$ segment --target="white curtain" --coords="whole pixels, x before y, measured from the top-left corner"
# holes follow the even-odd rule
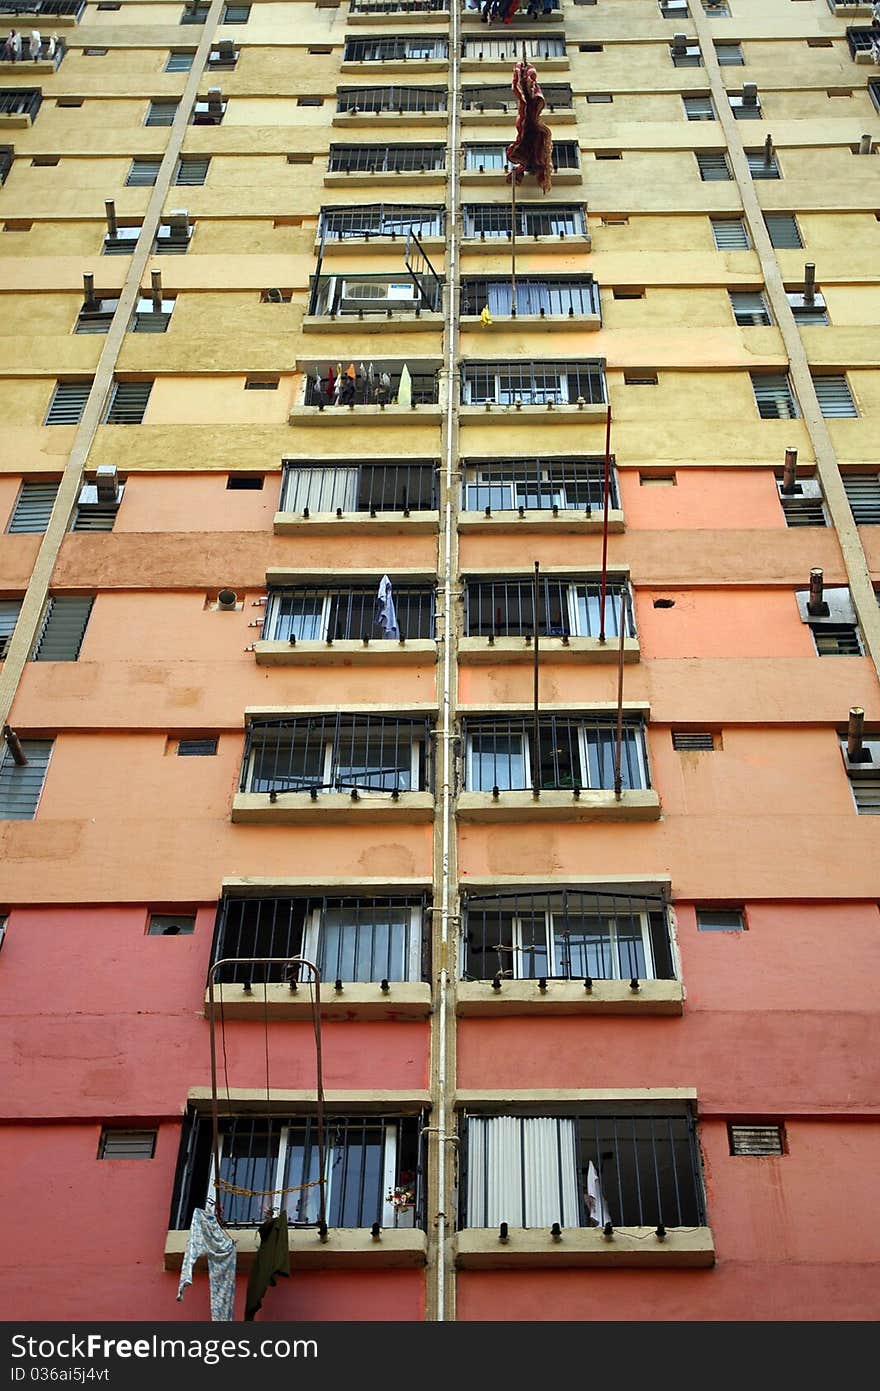
[[[334,512],[339,508],[345,511],[355,511],[357,503],[357,468],[325,468],[291,469],[288,474],[284,511],[301,512],[308,508],[311,513]]]
[[[571,1119],[547,1117],[469,1117],[468,1130],[468,1225],[492,1227],[506,1221],[512,1227],[548,1227],[557,1220],[564,1227],[579,1226],[575,1121]]]

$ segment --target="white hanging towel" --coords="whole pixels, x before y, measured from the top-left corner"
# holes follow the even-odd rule
[[[391,582],[387,574],[381,577],[379,585],[376,604],[376,621],[382,632],[383,637],[387,639],[399,639],[400,634],[397,622]]]
[[[412,382],[408,367],[405,363],[401,371],[399,382],[397,399],[398,405],[405,406],[410,406],[412,401]]]
[[[600,1227],[611,1221],[609,1209],[606,1204],[599,1175],[591,1160],[588,1167],[586,1193],[588,1210],[590,1221]]]

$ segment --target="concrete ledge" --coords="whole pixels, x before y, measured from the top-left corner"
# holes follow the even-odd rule
[[[346,111],[334,115],[331,124],[335,127],[341,127],[365,130],[375,127],[427,128],[432,127],[446,127],[449,114],[445,111],[416,112],[410,111],[397,112],[391,111]]]
[[[289,413],[288,420],[290,424],[300,423],[314,425],[336,425],[350,428],[355,421],[362,423],[369,421],[386,426],[405,426],[415,422],[422,424],[429,422],[438,423],[443,419],[443,409],[437,404],[409,406],[387,405],[384,409],[378,405],[362,404],[350,408],[330,405],[322,409],[316,406],[295,406]]]
[[[363,641],[345,640],[335,641],[331,644],[319,642],[297,642],[295,646],[283,641],[259,641],[253,644],[257,665],[270,666],[302,665],[307,666],[361,666],[373,663],[401,665],[434,665],[437,657],[437,645],[433,639],[413,639],[403,643],[391,640],[371,639],[367,645]]]
[[[517,251],[519,256],[527,255],[531,250],[539,250],[544,253],[556,253],[568,256],[583,254],[591,251],[591,234],[587,232],[564,237],[552,236],[517,236]],[[463,251],[472,251],[478,248],[485,253],[507,254],[511,249],[511,237],[493,237],[467,236],[463,235],[461,239],[461,247]],[[470,267],[463,274],[468,273],[474,269]],[[604,413],[605,407],[603,403],[602,408]]]
[[[545,993],[540,990],[535,980],[503,980],[497,992],[489,981],[458,982],[456,1012],[461,1017],[494,1017],[500,1015],[552,1015],[593,1014],[638,1016],[679,1015],[683,1014],[683,988],[681,982],[665,980],[643,980],[637,993],[631,990],[628,981],[595,980],[589,993],[580,980],[548,980]]]
[[[460,823],[518,823],[542,820],[579,822],[604,821],[639,821],[660,820],[660,798],[653,789],[624,791],[618,800],[611,790],[582,790],[578,799],[569,791],[543,791],[537,798],[527,791],[504,791],[496,801],[490,792],[463,792],[458,799],[457,816]]]
[[[473,110],[461,109],[460,114],[461,125],[468,124],[514,126],[517,114],[513,108],[507,112],[496,110]],[[552,111],[548,105],[544,110],[543,115],[554,128],[563,125],[574,125],[578,122],[574,108],[558,108]],[[468,88],[463,86],[462,95],[467,95]]]
[[[405,248],[406,236],[391,236],[377,233],[368,237],[328,239],[325,248],[325,261],[333,259],[339,254],[354,253],[362,257],[365,251],[400,251]],[[440,257],[445,251],[445,238],[436,236],[427,236],[419,240],[426,251],[435,251]],[[317,255],[321,247],[320,238],[315,238],[314,250]],[[333,274],[332,269],[326,269],[325,274]]]
[[[471,665],[496,665],[504,663],[534,662],[534,643],[523,638],[497,638],[490,644],[488,637],[460,637],[458,647],[459,663]],[[562,663],[576,661],[582,663],[614,663],[618,662],[619,644],[617,638],[610,638],[604,645],[596,638],[571,637],[566,644],[561,637],[546,637],[542,635],[539,641],[539,652],[541,660]],[[640,652],[638,639],[626,638],[624,642],[624,662],[639,662]]]
[[[604,421],[607,413],[606,403],[588,404],[581,406],[574,404],[548,406],[544,405],[521,405],[520,407],[489,403],[478,405],[465,405],[460,408],[459,418],[470,423],[480,421],[487,424],[498,423],[509,427],[511,415],[524,419],[533,419],[537,417],[544,419],[579,417],[585,421]]]
[[[623,1268],[652,1267],[709,1268],[716,1264],[711,1228],[668,1229],[665,1239],[659,1239],[651,1227],[616,1228],[611,1239],[606,1239],[598,1228],[564,1229],[560,1240],[554,1240],[548,1231],[510,1227],[508,1242],[501,1242],[496,1229],[466,1229],[455,1236],[455,1261],[458,1268],[475,1269],[589,1267]]]
[[[491,69],[501,75],[505,75],[511,68],[511,59],[483,58],[466,57],[461,60],[461,71],[470,73],[479,72]],[[567,69],[570,65],[567,55],[528,60],[540,64],[541,72],[552,70],[561,71]],[[542,24],[552,17],[543,15],[535,22]],[[487,41],[494,37],[496,30],[486,35]],[[521,37],[513,30],[514,37]]]
[[[275,534],[306,534],[307,530],[317,534],[328,534],[347,528],[354,528],[359,535],[382,535],[435,534],[439,528],[439,511],[420,511],[405,517],[399,513],[381,513],[373,517],[365,512],[344,512],[340,517],[333,513],[317,513],[305,518],[302,513],[276,512],[273,527]]]
[[[347,824],[369,823],[379,821],[383,823],[425,823],[434,820],[434,797],[430,792],[402,793],[394,801],[390,792],[359,791],[358,801],[352,800],[348,793],[320,792],[314,801],[308,792],[279,792],[275,803],[270,802],[267,793],[236,793],[233,799],[231,817],[232,823],[260,825]]]
[[[426,10],[412,11],[373,13],[347,13],[346,23],[352,25],[388,25],[391,29],[401,26],[421,25],[426,26],[439,25],[443,20],[449,21],[450,13],[448,9],[438,10]]]
[[[0,113],[0,131],[7,129],[12,129],[29,128],[32,124],[32,119],[30,115],[25,113]]]
[[[223,1087],[218,1096],[218,1114],[222,1116],[315,1115],[317,1108],[314,1085],[311,1090],[271,1088],[268,1101],[265,1085],[255,1088],[229,1088]],[[352,1089],[345,1090],[329,1089],[323,1094],[328,1114],[388,1114],[410,1115],[417,1114],[432,1106],[431,1092],[426,1089],[395,1090],[370,1088],[370,1090]],[[210,1113],[212,1104],[211,1087],[198,1086],[188,1089],[186,1100],[202,1113]]]
[[[341,75],[360,75],[384,79],[388,73],[393,73],[420,78],[423,72],[447,72],[449,65],[448,59],[389,58],[369,61],[363,60],[342,60],[340,64]],[[448,38],[448,29],[420,34],[418,38]],[[400,16],[386,16],[393,24]]]
[[[396,311],[389,317],[380,313],[365,314],[363,318],[351,313],[334,315],[306,316],[302,322],[302,332],[354,331],[358,333],[407,332],[433,330],[441,333],[444,322],[443,316],[438,312],[426,311],[417,316],[414,312]]]
[[[522,327],[532,331],[570,329],[581,331],[596,331],[602,327],[601,315],[597,314],[561,315],[519,315],[515,316],[497,314],[492,317],[494,325],[501,331],[506,330],[515,331]],[[480,315],[467,315],[460,318],[461,329],[472,329],[481,325]]]
[[[324,185],[330,187],[355,185],[368,186],[372,184],[385,183],[392,185],[420,185],[427,181],[433,181],[443,184],[446,172],[443,168],[423,171],[353,171],[349,173],[335,172],[327,172],[324,176]]]
[[[603,529],[603,515],[600,507],[592,510],[590,515],[575,509],[561,509],[555,517],[550,509],[525,509],[522,517],[515,510],[496,510],[488,518],[484,512],[468,511],[459,512],[457,526],[460,533],[475,534],[519,528],[527,529],[529,533],[544,533],[601,534]],[[609,509],[609,533],[622,533],[625,529],[624,513],[618,509]]]
[[[291,1228],[289,1238],[291,1270],[329,1268],[370,1269],[383,1268],[418,1268],[426,1263],[427,1241],[425,1232],[416,1228],[383,1229],[380,1239],[373,1239],[368,1229],[330,1228],[326,1241],[322,1242],[316,1230]],[[259,1246],[257,1228],[233,1229],[229,1230],[237,1248],[237,1269],[250,1270]],[[168,1271],[180,1271],[189,1235],[188,1231],[168,1230],[164,1254],[164,1268]],[[205,1260],[200,1258],[195,1267],[196,1273],[206,1271]]]
[[[36,63],[25,57],[17,62],[5,61],[0,61],[0,78],[13,77],[18,78],[37,75],[44,76],[53,76],[58,68],[54,59],[40,59]],[[23,16],[16,16],[9,12],[3,12],[3,18],[10,27],[14,27],[11,21],[20,20]],[[52,22],[50,29],[55,26],[56,16],[42,17],[31,14],[31,21],[36,23],[42,18],[50,18]],[[26,13],[23,18],[30,18]]]
[[[460,175],[460,182],[478,185],[506,185],[507,181],[505,173],[499,170],[482,170],[463,169]],[[578,184],[584,181],[582,169],[574,170],[567,169],[553,172],[553,183],[554,187],[559,184]]]
[[[427,1018],[431,1012],[431,987],[424,982],[389,982],[389,992],[385,994],[378,983],[345,983],[342,991],[337,993],[332,982],[325,980],[322,984],[320,1017],[329,1020],[378,1020],[389,1021]],[[262,984],[257,982],[250,993],[246,993],[241,985],[224,983],[215,986],[215,1006],[222,1000],[224,1016],[228,1019],[263,1019],[267,1016],[274,1021],[313,1019],[311,995],[308,982],[303,981],[294,995],[287,986],[279,983],[268,985],[265,1002]],[[209,995],[205,993],[205,1016],[209,1010]]]

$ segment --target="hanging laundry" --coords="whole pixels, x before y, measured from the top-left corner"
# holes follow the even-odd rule
[[[182,1300],[184,1289],[192,1283],[193,1265],[202,1254],[206,1255],[208,1267],[211,1321],[231,1321],[233,1316],[237,1251],[233,1240],[221,1226],[216,1216],[196,1207],[193,1212],[190,1231],[181,1269],[177,1300]]]
[[[290,1261],[287,1212],[283,1209],[278,1216],[267,1219],[259,1228],[260,1243],[248,1280],[245,1308],[245,1320],[250,1322],[261,1307],[264,1296],[269,1286],[275,1286],[277,1277],[290,1275]]]
[[[396,613],[391,582],[389,577],[386,573],[381,579],[379,585],[376,604],[375,623],[380,629],[384,638],[389,639],[399,639],[400,633],[396,617]]]
[[[333,396],[335,380],[332,364],[328,368],[328,373],[326,389],[326,394],[328,399]]]
[[[339,388],[337,396],[337,404],[340,406],[347,406],[354,405],[356,385],[355,378],[346,373],[339,380]]]
[[[493,325],[494,321],[491,315],[488,304],[481,310],[480,319],[481,323],[484,327]]]
[[[599,1174],[591,1160],[588,1166],[586,1193],[588,1213],[591,1224],[602,1228],[611,1220],[609,1210],[606,1204]]]
[[[412,382],[408,367],[405,363],[402,368],[399,380],[397,400],[399,405],[404,406],[410,406],[412,402]]]

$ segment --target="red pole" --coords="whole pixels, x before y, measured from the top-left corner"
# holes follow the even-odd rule
[[[607,408],[604,472],[604,504],[602,558],[600,606],[600,623],[599,642],[604,643],[606,639],[605,628],[605,621],[607,586],[607,555],[609,512],[610,478],[611,402],[610,404],[610,393]]]

